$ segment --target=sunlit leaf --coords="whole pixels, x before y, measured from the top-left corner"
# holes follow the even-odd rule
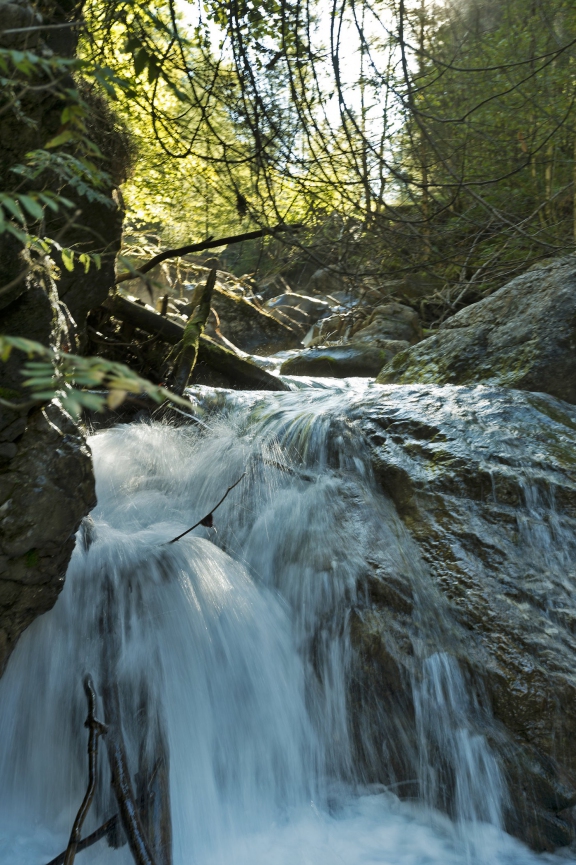
[[[109,409],[113,410],[123,403],[127,395],[128,391],[116,388],[109,391],[107,399],[107,405]]]

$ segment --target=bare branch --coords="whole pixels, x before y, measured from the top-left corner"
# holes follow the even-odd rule
[[[246,472],[244,472],[237,481],[228,488],[219,502],[200,520],[190,528],[168,542],[171,544],[179,540],[183,537],[202,524],[206,524],[211,517],[213,513],[224,501],[228,495],[240,482],[246,474]]]

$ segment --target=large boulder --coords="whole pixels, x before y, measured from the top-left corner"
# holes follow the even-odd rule
[[[0,674],[21,631],[56,601],[74,544],[74,536],[81,519],[95,504],[91,459],[81,428],[56,404],[30,410],[22,374],[25,355],[14,350],[7,361],[0,361],[0,591]],[[19,192],[51,189],[62,193],[74,203],[74,220],[69,220],[70,212],[45,213],[43,232],[80,252],[99,253],[101,268],[91,267],[88,273],[78,265],[69,273],[57,252],[51,251],[57,268],[28,267],[20,244],[6,231],[0,237],[0,286],[13,286],[0,296],[0,333],[74,350],[85,344],[88,312],[101,304],[114,282],[114,258],[120,246],[123,210],[117,186],[124,180],[127,158],[118,124],[102,98],[87,90],[82,95],[91,110],[86,122],[89,134],[105,156],[104,165],[113,182],[98,201],[91,201],[74,187],[65,187],[55,175],[44,174],[18,185]],[[63,89],[82,86],[70,76],[59,81],[60,94],[49,85],[48,78],[39,73],[23,91],[22,98],[8,104],[0,119],[0,184],[4,190],[13,189],[16,177],[12,170],[31,151],[40,148],[62,128]],[[66,23],[77,18],[77,5],[71,0],[42,5],[42,17],[36,5],[19,0],[13,3],[0,3],[0,46],[70,57],[74,55],[79,31]],[[29,31],[25,28],[40,23],[56,25]],[[14,29],[19,32],[6,35],[5,31]]]
[[[487,738],[505,771],[512,800],[506,814],[507,828],[540,850],[569,844],[575,837],[576,773],[576,598],[576,409],[550,396],[498,388],[413,385],[375,387],[359,400],[351,414],[369,442],[376,478],[392,500],[411,538],[402,541],[406,563],[393,570],[375,554],[366,563],[368,600],[354,612],[352,639],[359,658],[353,696],[360,750],[365,754],[368,780],[407,783],[418,775],[418,755],[410,752],[415,720],[415,693],[424,688],[450,688],[450,673],[442,657],[457,658],[472,695],[468,713],[478,732]],[[438,783],[449,792],[459,758],[448,751],[437,756]],[[414,665],[415,653],[426,659],[432,682],[418,684],[424,668]],[[380,735],[385,737],[386,747],[366,746]]]
[[[547,393],[576,404],[576,258],[571,256],[532,270],[512,281],[489,297],[464,309],[444,322],[437,333],[397,356],[383,368],[377,380],[382,383],[405,383],[418,382],[466,384],[480,382]]]

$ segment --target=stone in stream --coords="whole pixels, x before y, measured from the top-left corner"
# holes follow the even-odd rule
[[[409,383],[413,382],[467,384],[482,382],[550,394],[571,403],[576,403],[576,257],[569,256],[531,270],[516,278],[489,297],[462,310],[444,322],[437,333],[389,361],[379,374],[378,381],[382,383]]]
[[[409,307],[395,302],[378,305],[367,319],[353,325],[354,311],[325,318],[308,334],[306,344],[311,346],[283,363],[280,373],[288,375],[314,375],[340,378],[356,376],[363,377],[372,377],[378,374],[381,362],[386,363],[399,353],[403,352],[423,336],[418,315]],[[346,336],[351,332],[349,342]]]
[[[415,777],[408,731],[414,726],[412,659],[415,643],[427,658],[443,652],[458,659],[476,692],[475,724],[501,758],[512,801],[506,815],[506,828],[540,851],[570,844],[576,834],[576,419],[575,407],[549,396],[482,386],[393,385],[376,389],[354,407],[352,415],[368,441],[375,473],[420,552],[424,578],[414,582],[418,555],[408,549],[405,573],[389,573],[379,560],[366,561],[367,601],[353,612],[352,638],[360,659],[355,673],[351,710],[369,781],[406,782]],[[386,747],[367,750],[365,742],[376,732]],[[448,767],[441,783],[453,784]]]
[[[327,301],[316,298],[290,292],[273,298],[265,303],[265,307],[268,312],[280,321],[286,323],[299,332],[304,332],[313,324],[330,312],[330,305]]]
[[[362,342],[311,348],[303,350],[283,363],[280,370],[282,375],[299,375],[344,378],[349,377],[374,377],[382,367],[385,362],[407,346],[406,342],[388,340],[376,345],[367,344]]]
[[[411,307],[395,302],[391,302],[377,306],[368,318],[355,326],[352,331],[353,341],[379,342],[383,340],[402,341],[406,343],[405,349],[420,341],[423,337],[419,316]]]

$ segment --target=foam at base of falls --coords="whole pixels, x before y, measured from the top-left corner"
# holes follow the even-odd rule
[[[211,434],[146,424],[114,429],[93,438],[99,500],[91,543],[76,548],[63,593],[52,611],[35,622],[21,640],[0,683],[0,861],[4,865],[41,865],[62,850],[86,785],[83,673],[101,674],[102,618],[113,613],[121,639],[116,658],[134,774],[143,731],[137,722],[142,686],[159,714],[169,744],[175,865],[530,865],[559,859],[535,855],[500,829],[501,782],[486,741],[470,726],[471,699],[456,663],[440,654],[425,660],[415,694],[419,699],[420,789],[429,806],[401,802],[389,792],[367,793],[355,775],[346,697],[351,660],[347,613],[354,604],[367,555],[377,551],[392,572],[418,565],[394,509],[374,485],[361,440],[345,421],[332,415],[343,391],[336,389],[305,403],[295,394],[273,395],[258,408],[255,397],[240,397],[225,421],[211,418]],[[443,762],[449,764],[460,802],[454,823],[430,806],[442,804],[429,774]],[[177,545],[164,544],[203,516],[245,468],[248,476],[214,515],[218,533],[202,528]],[[79,865],[132,865],[128,849],[111,850],[101,841],[78,858]],[[109,779],[101,768],[98,801],[85,828],[88,833],[110,814]]]
[[[440,813],[402,802],[389,793],[377,795],[358,795],[340,800],[336,814],[313,806],[296,809],[265,829],[224,838],[217,848],[197,850],[194,856],[174,860],[180,865],[272,865],[546,865],[559,865],[576,861],[569,855],[535,854],[515,839],[490,824],[457,825]],[[66,848],[69,836],[67,832],[56,833],[28,822],[15,823],[11,818],[8,824],[0,820],[0,862],[4,865],[43,865]],[[128,849],[111,850],[102,841],[78,855],[77,863],[87,865],[134,865]]]
[[[477,853],[472,860],[462,847],[460,830],[443,815],[399,801],[390,793],[342,797],[333,813],[311,806],[294,809],[290,814],[261,831],[234,837],[216,852],[205,850],[193,859],[185,858],[186,865],[252,865],[468,865],[472,862],[487,865],[560,865],[569,860],[551,855],[537,856],[514,839],[492,826],[469,826],[468,831],[477,835]],[[0,828],[0,862],[12,865],[40,865],[66,846],[68,835],[25,825]],[[80,854],[77,862],[86,865],[134,865],[127,848],[111,851],[100,842],[96,846]]]

